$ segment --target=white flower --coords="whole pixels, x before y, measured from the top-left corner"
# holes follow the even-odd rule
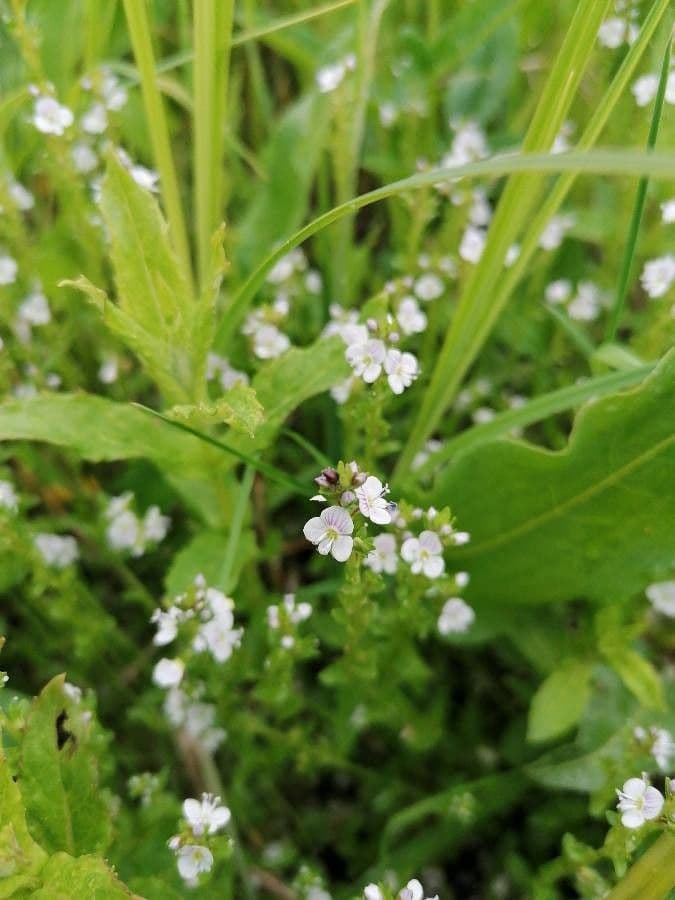
[[[418,879],[411,879],[403,889],[399,892],[399,900],[424,900],[424,890],[422,885]],[[438,895],[433,898],[426,898],[426,900],[439,900]]]
[[[489,152],[485,135],[481,128],[477,123],[470,121],[462,124],[450,122],[456,133],[451,146],[451,152],[443,157],[441,164],[444,168],[467,163],[487,156]]]
[[[312,294],[317,295],[321,294],[323,286],[323,281],[320,273],[315,270],[311,270],[306,273],[304,280],[304,284],[307,291]]]
[[[356,488],[355,494],[358,500],[360,512],[374,523],[382,525],[390,524],[391,516],[385,496],[388,490],[376,476],[368,476],[363,484]]]
[[[379,887],[375,883],[370,883],[363,889],[364,900],[384,900],[384,895]]]
[[[675,198],[662,202],[660,206],[662,217],[663,224],[671,224],[675,223]]]
[[[675,618],[675,580],[651,584],[646,590],[646,595],[655,610],[668,617]]]
[[[486,424],[490,422],[495,418],[496,414],[495,410],[486,406],[476,408],[472,414],[472,419],[475,424]]]
[[[632,778],[626,781],[621,790],[617,792],[619,799],[617,807],[622,814],[621,821],[624,826],[632,829],[641,827],[647,821],[655,819],[659,816],[664,803],[664,798],[658,790],[649,784],[645,775],[640,778]]]
[[[110,547],[115,550],[131,550],[135,556],[140,556],[143,552],[141,529],[141,525],[136,515],[130,509],[124,509],[112,518],[106,532],[106,538]]]
[[[183,804],[183,814],[194,836],[199,837],[206,833],[214,834],[228,824],[231,818],[231,813],[228,807],[221,805],[220,797],[216,797],[212,794],[203,793],[200,801],[190,798],[185,800]]]
[[[368,555],[364,561],[364,565],[376,573],[395,574],[398,565],[397,544],[396,539],[393,534],[378,534],[374,539],[374,548]]]
[[[338,562],[345,562],[351,554],[353,546],[353,540],[351,536],[354,527],[353,522],[348,512],[340,507],[332,506],[323,510],[319,517],[312,518],[305,524],[303,532],[307,540],[316,545],[319,553],[323,555],[331,554]]]
[[[330,394],[336,403],[340,405],[344,404],[348,399],[351,393],[355,380],[355,379],[352,375],[344,381],[334,386],[330,389]]]
[[[401,330],[405,335],[409,335],[422,332],[426,329],[427,323],[427,317],[421,310],[415,298],[411,296],[407,296],[402,299],[398,307],[396,314],[396,319]]]
[[[168,688],[177,687],[182,680],[184,672],[184,663],[179,659],[173,659],[163,658],[158,661],[153,670],[152,679],[155,684],[162,688]]]
[[[97,374],[99,381],[104,384],[112,384],[117,380],[119,373],[119,367],[117,357],[112,356],[104,359],[100,366]]]
[[[208,848],[200,845],[194,845],[188,844],[179,848],[177,854],[177,864],[179,873],[184,880],[189,883],[193,883],[199,874],[210,871],[213,864],[213,856]]]
[[[101,92],[107,108],[115,111],[119,110],[126,104],[128,97],[127,90],[119,82],[116,76],[110,72],[106,72],[102,80],[101,87]]]
[[[650,298],[658,298],[665,295],[675,280],[675,255],[669,254],[647,262],[640,277],[643,288]]]
[[[171,523],[171,519],[167,516],[163,515],[158,506],[154,505],[149,507],[144,516],[142,524],[144,539],[157,543],[163,540],[167,533]]]
[[[653,73],[639,77],[634,83],[631,88],[633,95],[638,106],[642,107],[647,106],[655,97],[658,89],[659,77]]]
[[[567,230],[571,228],[573,224],[573,219],[571,216],[561,215],[559,216],[553,216],[549,221],[542,232],[539,239],[539,246],[548,251],[558,248],[561,244]]]
[[[545,291],[545,298],[548,303],[556,305],[565,302],[570,296],[572,287],[571,282],[567,279],[559,279],[549,283]]]
[[[9,196],[20,211],[27,211],[33,208],[35,203],[33,194],[17,181],[12,181],[9,185],[8,190]]]
[[[59,103],[56,99],[48,96],[39,96],[35,102],[32,120],[36,128],[41,132],[46,134],[63,135],[64,131],[73,123],[74,119],[72,111]]]
[[[343,80],[347,72],[355,67],[355,59],[351,53],[345,59],[322,67],[316,72],[316,81],[318,88],[321,93],[328,93],[336,90]]]
[[[460,598],[451,598],[445,602],[438,620],[438,629],[441,635],[447,635],[453,633],[463,633],[472,625],[475,619],[475,614],[472,608]]]
[[[158,189],[159,174],[155,171],[148,168],[140,164],[134,164],[129,167],[129,171],[132,177],[137,184],[144,189],[155,193]]]
[[[671,757],[675,754],[675,744],[671,735],[667,730],[660,728],[652,728],[653,742],[651,749],[651,753],[660,769],[664,771],[668,771]]]
[[[102,134],[107,129],[108,123],[106,109],[101,103],[95,103],[82,117],[81,124],[84,131],[91,134]]]
[[[459,255],[466,261],[472,263],[477,263],[480,259],[484,250],[486,239],[486,232],[470,224],[465,231],[459,246]]]
[[[401,555],[405,562],[409,563],[413,574],[423,573],[428,578],[437,578],[443,573],[445,565],[442,555],[442,544],[437,534],[429,529],[421,532],[419,538],[411,537],[404,541],[401,548]]]
[[[347,347],[345,354],[346,360],[352,367],[357,375],[363,378],[365,383],[372,383],[378,378],[382,371],[382,366],[385,360],[386,350],[384,343],[378,339],[371,339],[364,342],[354,343]]]
[[[616,49],[623,43],[627,36],[627,22],[623,19],[619,17],[610,17],[601,24],[598,33],[598,41],[605,47],[611,49]]]
[[[0,255],[0,285],[7,285],[12,283],[16,280],[16,276],[18,271],[18,266],[15,260],[11,257],[7,255]]]
[[[201,626],[196,643],[198,649],[207,648],[217,662],[224,663],[230,658],[233,652],[241,643],[242,629],[233,628],[233,618],[230,612],[230,621],[221,616],[216,616]]]
[[[576,296],[569,304],[567,308],[570,317],[579,321],[592,321],[597,318],[601,310],[601,298],[599,290],[596,285],[588,281],[578,283]]]
[[[71,157],[74,166],[77,171],[83,174],[87,174],[95,169],[98,163],[98,157],[92,148],[87,144],[83,142],[79,142],[74,145],[71,150]]]
[[[13,512],[18,509],[18,496],[11,482],[4,480],[0,480],[0,508],[3,508]]]
[[[47,324],[51,321],[51,313],[48,301],[45,295],[38,291],[34,291],[21,303],[18,309],[18,316],[24,322],[33,326],[39,326]]]
[[[47,565],[60,569],[66,568],[78,558],[79,554],[77,543],[74,537],[45,533],[39,533],[34,536],[33,541],[38,551]]]
[[[479,188],[472,193],[472,205],[469,211],[469,220],[472,225],[479,227],[484,227],[488,225],[492,217],[492,209],[484,191]]]
[[[270,359],[278,357],[286,351],[290,346],[290,341],[287,335],[280,331],[275,325],[269,324],[265,324],[256,330],[253,336],[253,350],[255,355],[261,359]]]
[[[157,646],[164,646],[170,643],[176,638],[177,634],[178,626],[183,617],[183,613],[178,607],[172,606],[167,610],[155,609],[151,617],[150,621],[156,625],[157,630],[152,642]]]
[[[414,291],[419,299],[426,302],[436,299],[441,296],[445,288],[443,281],[439,276],[433,273],[426,273],[415,280],[413,287]]]
[[[391,389],[395,394],[400,395],[406,388],[410,386],[417,377],[419,372],[417,358],[412,354],[408,352],[402,352],[396,349],[389,349],[386,354],[384,364],[384,368],[387,374],[388,383]]]
[[[79,703],[82,698],[82,691],[79,687],[68,682],[63,682],[63,691],[70,700],[75,703]]]

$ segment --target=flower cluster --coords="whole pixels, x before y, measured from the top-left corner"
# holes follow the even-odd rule
[[[564,305],[570,318],[580,321],[592,321],[598,318],[606,304],[607,299],[596,285],[589,281],[580,281],[574,290],[571,282],[567,279],[559,279],[550,283],[546,288],[545,295],[546,302],[552,306]]]
[[[106,537],[109,546],[114,550],[128,552],[134,557],[142,556],[149,545],[156,545],[165,538],[170,526],[170,519],[155,505],[149,507],[143,517],[139,518],[131,507],[134,501],[134,495],[129,491],[121,495],[110,499],[105,512],[105,518],[107,522]]]
[[[183,802],[183,814],[185,826],[181,833],[173,836],[168,842],[168,846],[176,855],[178,872],[189,887],[197,886],[200,875],[209,872],[213,866],[214,859],[213,854],[207,845],[208,838],[214,836],[228,825],[231,819],[231,813],[228,807],[222,805],[220,797],[211,794],[203,793],[200,800],[189,798]]]
[[[662,297],[668,292],[675,281],[675,254],[667,254],[661,257],[646,262],[640,277],[641,283],[644,290],[650,298],[655,299]]]
[[[297,625],[309,618],[312,613],[312,606],[307,602],[296,603],[295,594],[289,593],[284,595],[282,603],[278,605],[274,604],[267,607],[267,622],[270,629],[280,635],[280,645],[285,649],[291,649],[295,644],[295,630]]]
[[[78,559],[79,553],[77,542],[74,537],[67,535],[60,535],[48,533],[37,533],[33,539],[34,544],[44,563],[51,568],[60,569],[66,568]]]
[[[303,532],[308,541],[314,544],[321,555],[332,555],[338,562],[344,562],[351,556],[354,545],[354,517],[361,517],[360,549],[364,546],[362,541],[368,521],[381,525],[389,525],[397,506],[386,499],[389,489],[378,478],[360,470],[355,461],[347,464],[341,463],[335,468],[326,468],[315,480],[321,492],[310,499],[318,502],[331,503],[319,516],[311,518],[304,526]]]
[[[335,91],[343,81],[348,72],[354,71],[356,64],[356,55],[349,53],[342,59],[319,68],[316,73],[316,83],[318,88],[321,93],[329,93]]]
[[[631,45],[635,40],[639,32],[638,16],[639,10],[636,3],[625,0],[617,0],[614,5],[614,14],[603,21],[598,32],[598,42],[607,49],[616,49],[625,44]]]
[[[367,325],[356,324],[341,334],[347,346],[345,357],[357,377],[361,378],[366,384],[374,384],[384,372],[389,386],[393,393],[399,395],[415,381],[419,374],[419,364],[417,358],[411,353],[390,345],[399,341],[400,337],[399,332],[395,330],[395,319],[390,314],[382,325],[373,319],[369,319]],[[426,319],[416,305],[414,298],[403,298],[409,301],[403,306],[402,317],[406,327],[413,329],[410,333],[421,330],[426,326]]]
[[[212,381],[217,380],[223,391],[227,391],[238,383],[249,384],[249,376],[244,372],[236,369],[232,367],[227,359],[215,353],[209,353],[207,359],[207,369],[206,376],[208,381]]]
[[[181,631],[195,653],[209,652],[216,662],[225,663],[242,641],[243,629],[234,626],[234,601],[220,590],[207,586],[203,576],[198,574],[192,587],[184,593],[170,600],[164,608],[157,608],[150,619],[156,625],[156,633],[153,642],[158,646],[165,646],[175,641]],[[177,687],[182,680],[185,665],[181,659],[162,659],[157,664],[152,676],[158,685],[165,688]]]
[[[675,579],[670,581],[658,582],[651,585],[646,589],[646,595],[654,610],[670,618],[675,618]]]
[[[425,897],[425,892],[423,886],[419,880],[415,878],[407,882],[406,886],[401,889],[397,895],[397,900],[439,900],[439,896],[429,897]],[[364,900],[385,900],[385,893],[378,885],[371,883],[365,887],[363,892]]]

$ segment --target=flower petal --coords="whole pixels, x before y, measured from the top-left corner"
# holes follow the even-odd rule
[[[331,553],[335,560],[339,562],[345,562],[351,554],[354,542],[352,537],[343,535],[340,535],[333,543]]]

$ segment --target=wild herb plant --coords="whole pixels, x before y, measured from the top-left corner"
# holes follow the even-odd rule
[[[335,0],[312,8],[301,2],[2,0],[0,30],[0,577],[4,688],[0,693],[0,898],[245,898],[407,900],[430,898],[664,899],[675,886],[675,631],[675,303],[672,7],[668,1]]]

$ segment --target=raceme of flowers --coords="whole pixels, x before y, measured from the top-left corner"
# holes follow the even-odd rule
[[[130,491],[119,496],[111,498],[105,511],[106,527],[106,539],[111,549],[130,553],[134,557],[140,557],[145,553],[148,546],[160,543],[167,535],[170,525],[170,519],[155,505],[149,507],[141,519],[132,509],[134,498]]]
[[[203,792],[201,799],[188,798],[183,802],[184,829],[169,839],[168,848],[175,853],[178,872],[188,887],[195,887],[199,881],[199,876],[210,871],[214,863],[213,849],[215,843],[214,839],[231,821],[231,813],[228,807],[222,804],[220,797]],[[231,841],[227,839],[227,850],[231,848]]]

